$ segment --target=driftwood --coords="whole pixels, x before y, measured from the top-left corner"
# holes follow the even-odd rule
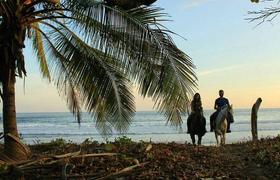
[[[67,175],[66,170],[66,166],[67,168],[68,164],[65,164],[62,169],[62,174],[60,175],[42,176],[41,178],[59,178],[63,179],[72,178],[91,178],[100,180],[107,179],[111,179],[120,175],[122,175],[131,171],[138,167],[142,167],[149,163],[147,162],[143,163],[142,163],[127,167],[117,172],[113,173],[110,174],[100,178],[100,176],[101,174],[96,173],[92,174],[74,175]]]
[[[65,159],[83,158],[92,157],[109,156],[114,156],[118,154],[116,153],[102,153],[84,154],[80,154],[80,151],[77,152],[64,154],[62,155],[56,155],[52,157],[45,157],[35,160],[31,160],[15,164],[12,164],[20,168],[25,168],[34,166],[38,165],[38,164],[42,166],[46,165],[46,166],[58,163],[65,161]]]
[[[81,152],[82,151],[76,151],[78,152],[69,153],[61,155],[56,155],[52,157],[56,159],[66,158],[78,156]]]
[[[68,177],[67,172],[67,168],[71,166],[71,164],[69,164],[70,159],[77,159],[81,158],[81,159],[93,157],[114,156],[118,154],[116,153],[100,153],[84,154],[80,154],[80,150],[76,152],[59,155],[57,155],[50,157],[45,157],[34,160],[31,160],[23,161],[11,164],[6,164],[10,167],[7,171],[3,171],[0,173],[0,177],[5,176],[7,177],[12,176],[17,173],[20,172],[23,174],[28,172],[32,172],[38,170],[42,171],[47,172],[52,168],[57,167],[61,168],[61,176],[57,176],[63,179],[65,179]],[[94,175],[93,174],[88,176],[89,177],[93,177]],[[82,175],[80,177],[85,177],[88,175]],[[10,171],[11,168],[15,170]]]
[[[93,157],[108,156],[114,156],[118,154],[116,153],[95,153],[91,154],[85,154],[72,157],[75,158],[80,158]]]
[[[257,124],[257,116],[260,105],[262,101],[262,100],[263,99],[259,98],[255,101],[257,102],[253,105],[251,113],[251,129],[252,135],[252,139],[255,143],[258,139]]]
[[[124,174],[128,172],[133,170],[134,169],[138,167],[142,167],[150,162],[144,162],[146,163],[142,163],[127,167],[117,172],[113,173],[101,178],[96,179],[98,180],[111,179],[112,179],[112,178],[122,174]]]

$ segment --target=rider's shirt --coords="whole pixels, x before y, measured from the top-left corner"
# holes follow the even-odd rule
[[[202,105],[201,101],[194,101],[194,99],[191,103],[191,108],[192,112],[197,113],[201,112],[202,110]]]
[[[225,105],[229,105],[229,102],[227,98],[221,97],[219,98],[217,98],[215,102],[215,108],[216,106],[218,110],[219,109]]]

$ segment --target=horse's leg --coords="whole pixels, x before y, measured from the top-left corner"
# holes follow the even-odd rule
[[[210,129],[211,133],[213,130],[214,132],[215,126],[216,112],[214,112],[210,117]]]
[[[219,145],[219,138],[218,140],[219,137],[217,133],[215,131],[215,136],[217,144],[218,147]]]
[[[225,145],[225,137],[227,132],[228,126],[227,119],[225,119],[223,123],[222,129],[221,133],[222,131],[221,140],[221,144],[224,145]]]
[[[200,135],[198,135],[198,145],[201,145],[202,136]]]
[[[221,145],[224,145],[224,141],[225,139],[224,140],[225,137],[224,133],[221,137]]]
[[[190,133],[190,126],[192,114],[187,118],[187,133]]]
[[[193,145],[195,145],[195,135],[194,134],[190,134],[192,141]]]
[[[223,141],[224,141],[223,144],[225,145],[226,138],[226,134],[224,134]]]

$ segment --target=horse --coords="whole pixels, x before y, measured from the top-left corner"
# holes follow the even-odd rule
[[[229,123],[228,125],[228,122],[233,122],[233,117],[232,106],[224,105],[219,112],[215,120],[215,125],[214,130],[217,143],[218,147],[220,144],[224,146],[226,137],[225,137]],[[220,143],[219,140],[219,135],[220,137]]]
[[[206,131],[206,120],[204,116],[200,113],[191,113],[188,118],[187,120],[187,124],[188,128],[192,141],[192,142],[194,146],[196,141],[195,139],[195,135],[199,136],[198,137],[198,145],[201,145],[201,141],[203,136],[205,135]]]

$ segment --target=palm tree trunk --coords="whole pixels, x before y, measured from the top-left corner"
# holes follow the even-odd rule
[[[20,142],[19,136],[17,128],[16,116],[15,95],[15,72],[14,68],[5,68],[3,74],[4,76],[2,84],[3,90],[3,117],[4,139],[4,153],[7,157],[10,160],[14,160],[14,161],[27,159],[27,156],[29,152],[27,148]]]

